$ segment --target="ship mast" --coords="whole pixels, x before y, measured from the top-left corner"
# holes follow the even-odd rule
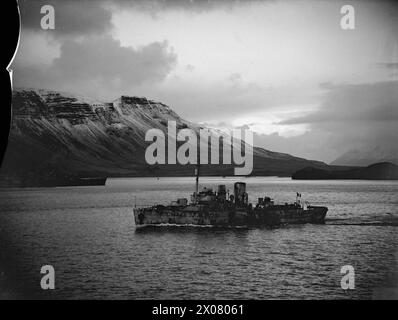
[[[195,203],[199,202],[198,201],[199,185],[200,166],[200,159],[198,154],[197,161],[197,162],[195,170],[196,181],[195,186]]]

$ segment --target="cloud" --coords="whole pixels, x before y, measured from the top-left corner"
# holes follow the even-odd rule
[[[360,84],[332,85],[328,83],[329,90],[319,110],[306,116],[293,118],[280,122],[287,125],[308,123],[312,124],[329,122],[342,122],[349,123],[361,121],[398,121],[398,81],[390,81],[388,82],[383,82]]]
[[[191,81],[185,78],[177,78],[171,77],[158,86],[145,87],[141,88],[141,94],[163,102],[169,105],[184,118],[194,121],[216,123],[221,121],[228,122],[232,122],[237,119],[240,124],[242,119],[252,119],[247,121],[253,122],[253,117],[257,118],[261,112],[261,117],[269,119],[276,112],[292,112],[316,101],[316,95],[311,88],[307,88],[287,86],[276,87],[260,86],[243,80],[239,81],[231,81],[230,76],[220,81],[206,82],[201,81],[195,78]]]
[[[346,146],[340,148],[330,144],[334,138],[332,134],[316,129],[297,136],[287,137],[282,136],[277,133],[267,134],[262,134],[254,133],[254,145],[263,147],[270,150],[286,153],[305,158],[307,159],[318,160],[329,162],[333,160],[339,155],[346,151]]]
[[[384,68],[391,69],[393,70],[398,69],[398,63],[377,63],[377,66]]]
[[[395,141],[398,134],[398,127],[396,122],[387,123],[381,122],[372,124],[368,123],[359,123],[355,125],[350,125],[338,123],[330,123],[323,126],[316,126],[312,125],[311,130],[301,135],[289,137],[283,137],[277,133],[269,134],[254,134],[254,144],[274,151],[283,152],[310,159],[320,160],[329,163],[348,151],[353,150],[366,150],[374,148],[378,146],[381,150],[385,150],[391,153],[397,153],[398,149]]]
[[[377,63],[376,66],[382,69],[391,71],[390,76],[391,78],[396,79],[398,78],[398,63],[393,62],[389,62],[389,63],[384,62],[382,63]],[[398,29],[397,30],[398,32]]]
[[[115,0],[111,1],[122,7],[134,7],[144,11],[147,11],[153,14],[161,11],[168,10],[184,10],[200,12],[220,9],[231,9],[235,7],[249,4],[254,3],[262,3],[275,2],[275,0],[154,0],[150,1],[146,0],[136,0],[132,1],[124,0]]]
[[[40,23],[41,19],[44,15],[39,11],[43,5],[53,5],[55,13],[55,30],[47,31],[57,36],[74,35],[101,34],[111,29],[112,25],[111,21],[112,15],[110,9],[104,6],[104,1],[74,0],[63,1],[59,0],[25,0],[19,2],[20,13],[21,17],[22,27],[34,31],[42,31]]]
[[[156,83],[165,79],[176,63],[177,57],[168,46],[167,42],[156,42],[139,48],[123,47],[119,41],[106,35],[86,38],[82,41],[74,40],[67,40],[60,46],[60,56],[54,59],[51,65],[40,68],[15,65],[14,69],[16,86],[35,86],[45,88],[59,89],[97,96],[98,90],[118,92],[131,90],[136,86],[148,83]]]
[[[43,15],[40,11],[41,7],[45,5],[53,5],[55,12],[55,16],[56,26],[54,31],[50,31],[55,35],[58,36],[97,34],[102,34],[108,31],[112,28],[112,9],[134,8],[155,15],[165,10],[183,10],[204,11],[213,10],[219,8],[229,8],[246,3],[261,2],[256,0],[237,1],[223,0],[194,0],[190,1],[186,0],[156,0],[158,1],[138,0],[131,1],[123,0],[56,0],[20,0],[19,3],[22,25],[23,28],[36,31],[41,31],[40,21]]]
[[[306,134],[290,138],[281,137],[277,134],[269,135],[259,135],[256,143],[273,148],[278,151],[287,152],[306,157],[311,156],[316,159],[331,161],[338,156],[350,150],[361,150],[379,146],[384,150],[397,151],[396,137],[398,136],[398,81],[373,83],[335,85],[331,84],[323,85],[324,89],[329,88],[318,110],[305,116],[299,117],[293,117],[279,123],[285,125],[308,124],[310,129]]]

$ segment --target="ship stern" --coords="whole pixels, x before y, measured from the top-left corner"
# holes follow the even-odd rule
[[[325,223],[325,219],[328,209],[327,207],[319,206],[312,206],[314,207],[309,207],[309,209],[311,213],[311,223],[318,224],[323,224]]]

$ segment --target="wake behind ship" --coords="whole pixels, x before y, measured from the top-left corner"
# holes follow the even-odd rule
[[[230,195],[226,190],[226,185],[219,185],[216,193],[211,189],[205,187],[202,191],[198,192],[198,176],[196,182],[196,191],[192,194],[190,204],[186,198],[182,198],[172,202],[170,205],[155,205],[150,207],[140,208],[134,208],[135,226],[172,225],[196,226],[237,227],[248,227],[277,226],[287,224],[302,224],[309,223],[320,224],[324,223],[328,208],[320,206],[310,206],[305,204],[301,204],[301,196],[298,192],[296,201],[291,204],[276,204],[268,197],[258,198],[258,201],[254,206],[248,202],[248,195],[246,191],[246,184],[242,182],[236,182],[234,185],[234,193]]]

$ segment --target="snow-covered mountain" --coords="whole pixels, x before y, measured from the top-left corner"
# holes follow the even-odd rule
[[[149,166],[144,159],[145,150],[150,143],[145,141],[145,134],[149,128],[157,128],[167,132],[167,121],[174,120],[177,124],[177,129],[188,128],[199,130],[201,126],[183,119],[165,104],[144,98],[123,96],[111,102],[102,102],[68,93],[54,91],[33,89],[13,89],[13,115],[8,147],[1,170],[2,184],[23,185],[39,185],[42,176],[67,174],[82,177],[153,176],[193,175],[193,166],[171,165]],[[285,154],[270,151],[260,148],[254,148],[254,166],[253,175],[272,175],[289,176],[294,172],[307,166],[324,167],[324,162],[311,161]],[[211,175],[232,175],[234,165],[222,165],[218,166],[203,166],[201,173]]]

